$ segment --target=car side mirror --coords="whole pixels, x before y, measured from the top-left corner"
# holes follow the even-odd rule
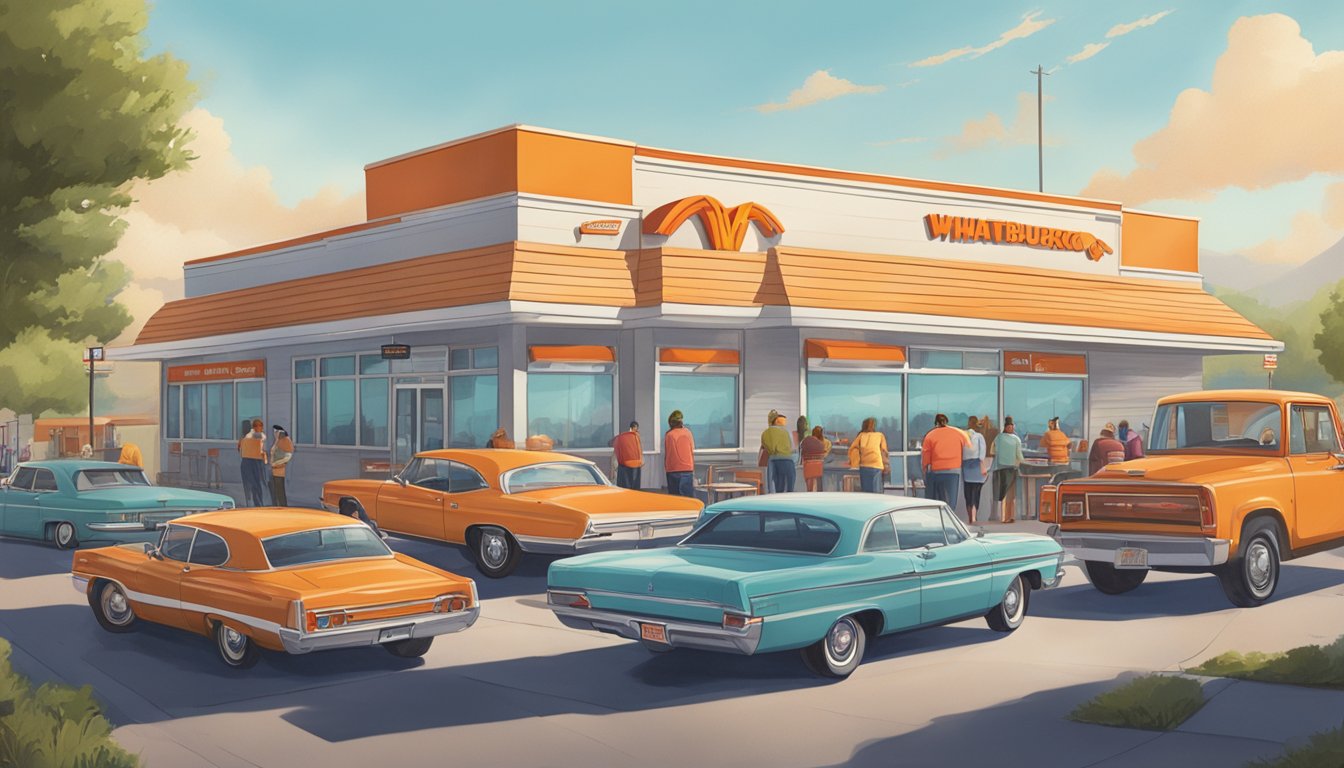
[[[143,546],[145,555],[150,558],[159,560],[163,559],[156,545],[149,543],[145,543]]]
[[[398,474],[392,476],[392,480],[396,482],[399,485],[403,487],[407,486],[408,484],[407,480]]]
[[[986,534],[986,530],[982,527],[977,527],[976,529],[975,538],[983,538]]]

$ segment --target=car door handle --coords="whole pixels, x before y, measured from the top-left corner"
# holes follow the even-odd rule
[[[432,501],[436,503],[440,502],[442,501],[442,497],[433,497]]]
[[[936,553],[932,551],[922,551],[917,555],[921,558],[927,560],[932,559],[936,557]]]
[[[182,573],[189,573],[191,570],[190,566],[184,566],[181,570]]]
[[[458,503],[454,502],[450,502],[449,504],[449,508],[455,510],[459,508],[459,507]]]

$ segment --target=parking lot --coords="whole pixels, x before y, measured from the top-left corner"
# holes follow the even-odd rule
[[[1082,725],[1064,719],[1075,706],[1132,673],[1180,669],[1227,650],[1276,650],[1333,640],[1344,632],[1344,556],[1331,552],[1286,564],[1275,601],[1252,611],[1230,607],[1213,577],[1155,574],[1133,593],[1109,598],[1093,590],[1074,565],[1057,590],[1034,594],[1025,627],[1005,637],[978,620],[878,639],[853,677],[838,684],[811,677],[796,653],[744,657],[685,651],[653,655],[632,642],[562,627],[544,606],[546,559],[525,559],[517,575],[500,581],[481,579],[482,619],[464,633],[440,637],[424,660],[403,661],[375,648],[290,657],[267,653],[256,668],[240,672],[225,668],[206,638],[154,626],[121,636],[102,632],[68,578],[70,553],[30,543],[0,540],[0,635],[13,642],[15,666],[35,679],[93,686],[117,727],[115,737],[152,767],[322,765],[554,765],[743,766],[917,765],[1154,766],[1197,753],[1201,764],[1238,765],[1253,757],[1278,755],[1281,743],[1233,731],[1160,734]],[[462,553],[451,547],[393,538],[394,548],[451,571],[479,577]]]

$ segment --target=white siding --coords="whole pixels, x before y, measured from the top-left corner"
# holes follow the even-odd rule
[[[1089,354],[1089,421],[1086,434],[1090,440],[1105,423],[1127,419],[1133,429],[1142,430],[1146,440],[1145,424],[1149,424],[1157,399],[1167,395],[1202,389],[1202,357],[1197,354],[1182,353],[1094,351]]]

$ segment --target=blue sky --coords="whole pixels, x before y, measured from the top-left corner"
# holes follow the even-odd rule
[[[378,3],[236,0],[228,3],[158,0],[152,8],[148,33],[153,51],[167,50],[189,62],[202,90],[201,105],[223,120],[238,160],[270,169],[280,199],[292,204],[329,184],[357,191],[366,162],[505,124],[521,122],[693,151],[1026,189],[1036,187],[1035,78],[1028,72],[1038,64],[1054,72],[1045,79],[1046,191],[1078,194],[1101,167],[1124,173],[1132,169],[1134,144],[1166,126],[1176,95],[1188,88],[1209,89],[1215,61],[1228,47],[1228,31],[1239,17],[1274,12],[1293,17],[1316,52],[1344,49],[1344,2],[1061,2],[1019,5],[1012,2],[919,3],[681,2]],[[1294,214],[1318,208],[1338,173],[1322,172],[1249,190],[1213,189],[1207,199],[1157,199],[1138,206],[1201,217],[1204,247],[1232,251],[1288,234]],[[760,104],[781,104],[820,69],[857,86],[857,92],[794,109],[760,110]],[[968,120],[999,137],[976,146],[958,146]],[[964,47],[987,49],[928,66],[916,64]],[[1110,43],[1090,59],[1068,62],[1090,43]],[[995,47],[1002,34],[1024,26],[1040,28]],[[1022,93],[1030,94],[1027,124],[1016,121]],[[1143,19],[1152,23],[1106,38],[1109,30]]]

